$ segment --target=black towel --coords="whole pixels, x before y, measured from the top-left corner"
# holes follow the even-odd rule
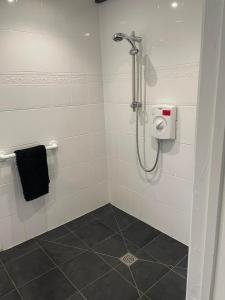
[[[26,149],[20,150],[15,151],[17,165],[20,177],[23,190],[24,197],[26,201],[30,201],[48,193],[49,191],[49,181],[50,183],[48,172],[47,157],[46,150],[45,146],[42,145]]]

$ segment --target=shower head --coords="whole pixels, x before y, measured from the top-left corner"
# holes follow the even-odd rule
[[[131,36],[126,35],[128,34],[120,33],[116,33],[113,35],[113,39],[115,42],[119,42],[124,40],[124,39],[128,41],[131,44],[132,48],[130,51],[131,56],[132,55],[136,55],[139,51],[135,44],[135,42],[139,42],[140,43],[142,39],[143,38],[135,36],[135,35],[133,32]]]
[[[130,38],[125,34],[121,33],[115,33],[113,36],[113,40],[117,42],[121,41],[125,38],[126,39]]]

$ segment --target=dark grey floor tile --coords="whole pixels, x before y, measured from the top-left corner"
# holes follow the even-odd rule
[[[148,246],[147,244],[143,249],[148,253],[165,264],[169,265],[174,266],[188,253],[188,247],[172,238],[164,234],[159,235],[154,241],[150,242]]]
[[[80,229],[76,231],[77,236],[82,240],[89,246],[92,247],[96,244],[102,241],[113,234],[114,234],[114,231],[107,227],[102,223],[96,220],[97,221],[95,221],[88,225],[80,228]]]
[[[127,249],[129,250],[127,251],[134,255],[136,255],[137,252],[140,248],[137,246],[132,242],[128,240],[123,236],[123,239]]]
[[[120,229],[119,225],[116,220],[115,217],[116,216],[112,213],[107,214],[109,215],[104,215],[99,218],[100,221],[108,227],[115,231],[116,232],[118,232]]]
[[[89,286],[83,290],[84,295],[86,296],[88,300],[122,300],[136,300],[139,296],[137,290],[122,278],[120,276],[117,272],[113,271],[104,276],[104,277],[98,280],[90,286]]]
[[[86,250],[84,249],[89,249],[89,247],[84,243],[77,237],[76,237],[75,233],[70,233],[66,235],[61,238],[57,239],[57,243],[69,246],[74,247],[80,248]]]
[[[151,227],[110,204],[108,204],[96,210],[40,236],[35,240],[31,240],[9,250],[0,253],[0,259],[5,265],[10,275],[23,294],[24,300],[64,300],[78,300],[87,299],[82,297],[59,270],[54,268],[54,265],[49,258],[50,257],[60,266],[65,274],[77,287],[83,291],[88,300],[138,300],[184,300],[185,298],[188,250],[186,246],[174,240]],[[0,265],[0,298],[4,300],[21,300],[20,296],[14,288],[4,269]],[[121,257],[128,252],[134,254],[139,260],[129,268],[120,261]],[[164,264],[175,265],[174,272],[169,270]],[[136,285],[145,295],[140,298],[136,289]],[[112,270],[110,266],[116,268],[119,273]],[[39,247],[38,242],[41,246],[48,255]],[[90,251],[92,246],[94,252]]]
[[[76,230],[83,226],[87,225],[91,222],[95,220],[95,219],[92,214],[93,213],[90,213],[86,214],[65,224],[66,227],[73,231],[74,230]]]
[[[84,300],[85,299],[86,300],[86,298],[83,297],[79,294],[77,293],[70,298],[67,300]]]
[[[130,269],[125,264],[121,263],[120,265],[116,267],[116,269],[121,275],[123,277],[129,281],[134,287],[136,287],[133,275],[132,274]]]
[[[142,247],[144,246],[151,241],[157,236],[161,233],[160,232],[154,228],[148,225],[143,222],[139,221],[137,221],[124,230],[123,231],[124,236],[129,240],[131,241],[136,245],[140,247]]]
[[[133,275],[135,281],[139,290],[141,290],[143,293],[148,289],[154,284],[168,272],[170,270],[161,264],[148,262],[138,260],[140,261],[135,262],[130,268]],[[131,276],[129,269],[125,266],[125,268],[123,268],[119,266],[118,271],[132,283],[133,283],[133,279]]]
[[[126,254],[128,252],[125,244],[123,238],[118,234],[115,235],[105,240],[99,244],[95,247],[94,248],[95,251],[113,256],[119,258]]]
[[[48,255],[50,257],[54,260],[56,264],[61,264],[74,258],[78,255],[87,250],[82,250],[74,247],[68,246],[66,246],[50,242],[46,241],[40,241],[40,244],[44,249]]]
[[[137,299],[138,300],[153,300],[148,297],[144,295],[142,297]]]
[[[110,267],[100,258],[95,254],[90,252],[87,252],[80,255],[74,259],[73,260],[61,265],[62,270],[63,270],[70,280],[80,289],[84,288],[84,287],[92,282],[105,273],[110,270]]]
[[[113,212],[107,215],[102,216],[99,220],[106,225],[111,228],[115,231],[119,231],[125,228],[137,220],[132,216],[124,212],[123,211],[113,207],[112,210]]]
[[[112,257],[105,254],[100,254],[96,252],[93,252],[101,258],[108,264],[113,267],[115,267],[121,264],[121,261],[117,258]]]
[[[92,215],[97,218],[102,217],[102,216],[110,214],[112,211],[112,206],[111,204],[107,204],[97,209],[92,212]]]
[[[62,226],[58,227],[41,235],[36,238],[39,239],[50,241],[54,241],[65,235],[69,233],[69,232],[65,226]]]
[[[117,251],[117,256],[113,256],[111,251],[111,257],[110,254],[106,254],[107,252],[108,251],[104,250],[105,252],[106,253],[102,252],[103,248],[102,250],[96,248],[95,252],[96,250],[97,255],[101,256],[103,260],[104,260],[113,267],[115,267],[122,263],[121,262],[120,258],[129,252],[130,253],[135,254],[135,252],[138,248],[132,244],[128,241],[125,241],[124,245],[122,247],[121,242],[121,240],[113,243],[112,244],[114,245],[109,245],[111,244],[107,242],[107,247],[105,248],[106,245],[104,245],[104,248],[109,250],[114,252],[115,255]],[[121,255],[122,251],[124,253]],[[111,250],[110,247],[110,246],[112,246]]]
[[[3,267],[0,267],[0,297],[2,297],[6,294],[13,290],[14,288],[14,287],[10,279],[5,271]]]
[[[25,284],[29,281],[53,268],[53,264],[50,259],[46,256],[41,249],[38,249],[14,261],[9,262],[5,265],[10,275],[14,281],[17,286],[21,286]]]
[[[45,274],[37,279],[32,281],[20,289],[20,291],[24,299],[25,300],[63,300],[67,299],[74,294],[76,290],[75,289],[63,275],[58,269],[55,269]]]
[[[187,274],[188,260],[188,256],[186,256],[173,270],[185,278],[187,278]]]
[[[129,252],[134,254],[137,250],[138,248],[134,245],[128,241],[126,241],[120,234],[116,234],[105,240],[94,247],[94,250],[99,253],[105,254],[111,256],[115,257],[113,258],[108,257],[103,255],[103,259],[107,261],[108,263],[114,267],[120,264],[120,258]],[[114,258],[116,257],[117,259]]]
[[[29,240],[29,241],[23,243],[8,250],[0,252],[0,261],[1,259],[3,263],[6,263],[10,261],[26,254],[37,248],[39,248],[38,247],[37,243],[33,240]]]
[[[16,290],[15,290],[11,292],[1,298],[1,300],[20,300],[22,299]]]
[[[155,262],[158,261],[147,252],[143,249],[145,248],[141,248],[140,250],[139,248],[135,254],[136,257],[141,260],[146,260],[151,262]]]
[[[113,212],[116,218],[117,222],[119,225],[120,229],[122,229],[129,226],[131,224],[139,220],[134,217],[119,209],[115,207],[113,207]]]
[[[183,279],[178,275],[171,271],[151,289],[146,293],[152,300],[185,300],[186,294],[186,281]]]

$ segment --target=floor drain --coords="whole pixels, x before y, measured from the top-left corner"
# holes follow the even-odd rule
[[[138,259],[138,258],[133,255],[134,254],[128,253],[126,254],[122,257],[120,259],[121,262],[128,266],[130,266],[135,263]]]

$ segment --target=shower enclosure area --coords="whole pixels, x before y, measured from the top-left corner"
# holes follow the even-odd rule
[[[109,0],[105,1],[83,0],[0,0],[0,129],[0,159],[16,150],[42,144],[51,146],[47,156],[50,181],[50,190],[47,195],[29,202],[24,201],[20,179],[14,157],[0,161],[0,251],[0,299],[9,300],[44,299],[143,300],[185,300],[193,195],[196,115],[201,34],[202,0]],[[170,137],[158,138],[172,118]],[[155,118],[155,109],[162,109],[162,116]]]

